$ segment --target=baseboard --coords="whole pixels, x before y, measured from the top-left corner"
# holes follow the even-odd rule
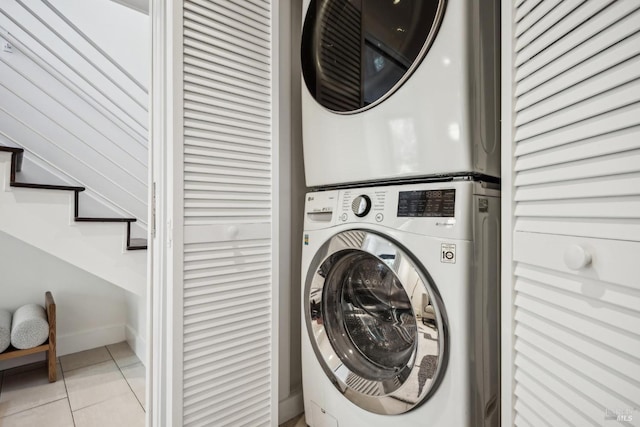
[[[75,333],[60,335],[57,338],[57,355],[61,356],[115,343],[121,342],[125,340],[125,330],[124,325],[113,325]]]
[[[138,358],[142,362],[144,366],[147,366],[146,359],[147,348],[146,347],[146,340],[139,335],[131,326],[127,325],[125,327],[125,336],[127,342]]]
[[[304,409],[304,405],[302,391],[301,389],[297,389],[292,391],[288,397],[280,401],[278,407],[278,423],[279,425],[303,413]]]
[[[57,350],[56,352],[58,357],[111,344],[121,342],[125,340],[125,325],[113,325],[84,331],[59,335],[57,337]],[[45,359],[45,353],[36,354],[0,362],[0,371],[37,362]]]

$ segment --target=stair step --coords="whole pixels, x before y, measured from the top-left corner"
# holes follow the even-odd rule
[[[128,222],[126,223],[136,222],[136,218],[122,218],[106,217],[102,218],[98,217],[77,217],[76,216],[75,221],[82,222]]]
[[[17,147],[4,146],[0,146],[0,151],[15,153],[20,153],[24,152],[24,149]]]
[[[143,238],[131,238],[127,247],[128,250],[142,250],[147,249],[147,239]]]
[[[77,186],[56,185],[18,182],[15,181],[16,175],[21,169],[24,149],[16,147],[0,146],[0,152],[8,152],[12,153],[11,161],[10,182],[10,186],[15,187],[53,190],[74,191],[75,193],[74,207],[75,221],[80,222],[94,222],[127,223],[127,250],[143,250],[147,249],[147,240],[143,238],[131,238],[131,223],[136,222],[135,218],[94,217],[78,217],[79,205],[79,192],[85,191],[85,187]]]
[[[85,191],[85,187],[75,186],[57,185],[45,184],[27,183],[17,182],[12,182],[10,185],[13,187],[28,188],[42,189],[57,190],[73,191],[80,192]]]
[[[16,172],[20,172],[22,168],[23,158],[24,149],[15,147],[0,146],[0,151],[8,152],[12,153],[12,157],[11,180],[12,184],[15,179]]]

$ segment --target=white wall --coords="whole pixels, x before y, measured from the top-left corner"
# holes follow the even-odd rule
[[[0,307],[13,311],[24,304],[33,303],[44,304],[44,293],[51,290],[57,306],[58,355],[63,355],[125,340],[125,325],[127,320],[126,301],[127,292],[105,281],[0,231]],[[30,359],[22,358],[0,363],[0,370],[26,363],[44,357],[38,354]]]
[[[150,10],[150,0],[112,0],[115,2],[143,13],[148,15]]]
[[[280,142],[280,250],[278,255],[280,270],[280,295],[279,308],[280,312],[279,349],[280,354],[279,377],[279,393],[280,407],[279,422],[283,422],[302,412],[301,367],[300,347],[301,343],[301,282],[300,277],[304,198],[306,192],[302,151],[301,108],[299,54],[302,5],[300,1],[293,1],[280,8],[280,35],[282,50],[280,54],[281,64],[280,85],[281,89],[280,120],[281,137]]]
[[[125,292],[126,317],[125,334],[126,341],[145,366],[147,363],[147,307],[146,296],[139,296],[129,292]]]
[[[95,43],[146,88],[150,87],[150,53],[151,39],[150,24],[148,15],[109,0],[48,0]]]
[[[293,326],[292,333],[291,376],[290,380],[292,388],[301,388],[302,384],[301,361],[300,353],[301,349],[301,296],[302,292],[301,273],[301,256],[303,237],[304,206],[307,189],[305,182],[305,177],[303,157],[302,140],[301,92],[301,78],[299,56],[301,29],[300,17],[302,13],[301,2],[295,2],[292,6],[292,41],[291,50],[292,54],[291,97],[291,140],[290,159],[291,165],[290,178],[291,182],[290,193],[292,198],[291,205],[291,213],[292,217],[290,225],[292,229],[291,240],[290,240],[293,253],[291,269],[292,279],[291,302],[292,322]]]
[[[27,1],[5,0],[0,9],[0,41],[9,41],[13,47],[13,52],[0,51],[0,143],[26,148],[24,178],[30,174],[38,179],[88,187],[81,197],[80,214],[84,216],[126,216],[138,218],[136,235],[143,235],[147,223],[148,89],[150,64],[149,51],[149,19],[147,15],[107,0],[89,0],[81,2],[61,0],[37,0]]]

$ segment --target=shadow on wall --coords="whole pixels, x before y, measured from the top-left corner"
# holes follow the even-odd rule
[[[0,307],[13,311],[22,305],[30,303],[42,304],[43,295],[47,291],[51,291],[55,297],[57,306],[58,355],[63,355],[125,340],[125,326],[127,322],[126,302],[128,292],[97,277],[0,231],[0,270],[2,274],[0,281]],[[10,361],[0,365],[0,370],[41,359],[41,354],[32,359],[25,359]]]

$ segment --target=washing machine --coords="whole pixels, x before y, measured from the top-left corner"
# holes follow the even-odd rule
[[[499,110],[499,0],[305,0],[301,45],[303,141],[307,187],[316,187],[363,182],[394,180],[440,175],[473,174],[498,177],[500,173]]]
[[[444,427],[499,426],[499,244],[500,240],[499,193],[492,184],[461,179],[446,182],[372,187],[312,192],[306,196],[302,259],[302,352],[304,406],[307,424],[312,427]]]

